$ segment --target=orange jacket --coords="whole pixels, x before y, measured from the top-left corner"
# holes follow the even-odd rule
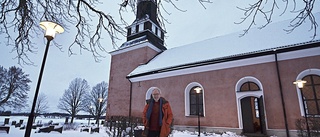
[[[169,102],[165,100],[165,99],[161,97],[162,101],[163,100],[162,104],[162,108],[163,116],[161,129],[160,133],[160,137],[168,137],[170,133],[170,127],[172,122],[173,116],[171,108]],[[147,103],[145,107],[144,106],[143,117],[143,123],[145,127],[144,134],[145,135],[147,136],[147,134],[149,127],[149,121],[146,116],[148,111],[149,103],[152,100],[147,100]]]

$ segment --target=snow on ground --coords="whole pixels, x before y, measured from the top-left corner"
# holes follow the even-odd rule
[[[83,120],[75,119],[74,122],[75,123],[79,125],[77,129],[75,130],[65,130],[61,133],[54,131],[53,131],[49,133],[34,133],[39,129],[32,129],[31,136],[32,137],[109,137],[109,136],[106,131],[108,129],[105,127],[100,126],[100,133],[94,132],[95,133],[84,132],[80,132],[80,125],[87,125],[89,121],[87,120]],[[20,128],[15,128],[15,126],[11,126],[12,121],[16,121],[19,122],[19,120],[24,120],[23,123],[24,124],[28,123],[27,122],[27,117],[14,117],[16,116],[6,117],[0,116],[0,124],[3,124],[5,118],[10,118],[9,125],[5,126],[10,126],[10,130],[8,135],[5,131],[0,131],[0,136],[3,137],[23,137],[26,129],[20,130]],[[170,136],[173,137],[197,137],[199,133],[195,132],[183,131],[184,132],[174,130],[172,135]],[[212,133],[202,134],[201,133],[201,137],[243,137],[231,132],[226,133],[222,135]],[[43,122],[41,123],[46,123],[52,120],[54,124],[55,123],[62,123],[66,120],[62,118],[61,119],[47,118],[37,118],[36,121],[40,120]]]

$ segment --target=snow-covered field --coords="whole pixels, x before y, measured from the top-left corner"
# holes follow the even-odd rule
[[[31,136],[32,137],[109,137],[109,136],[106,131],[107,129],[106,127],[100,126],[100,131],[99,133],[95,132],[94,133],[86,132],[80,132],[81,128],[80,126],[82,125],[86,125],[88,124],[88,120],[83,120],[75,119],[74,122],[78,125],[76,129],[74,130],[65,130],[61,133],[54,131],[53,131],[49,133],[34,133],[39,129],[32,129]],[[16,121],[19,122],[19,120],[23,120],[23,124],[27,124],[27,117],[16,117],[12,116],[10,117],[6,117],[0,116],[0,124],[3,124],[5,118],[10,118],[9,124],[5,126],[10,126],[10,130],[8,135],[5,131],[0,131],[0,137],[23,137],[25,132],[25,129],[21,130],[17,127],[16,129],[15,126],[11,126],[12,121]],[[172,135],[170,136],[173,137],[197,137],[198,133],[193,132],[183,131],[184,132],[174,130]],[[208,133],[207,135],[201,134],[202,137],[241,137],[231,132],[227,132],[226,134],[220,135],[212,133]],[[65,119],[43,118],[37,118],[36,121],[41,120],[43,124],[44,123],[48,123],[51,119],[54,123],[62,123],[66,120]]]

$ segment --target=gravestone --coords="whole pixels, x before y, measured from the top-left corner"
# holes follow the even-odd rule
[[[12,124],[10,125],[16,125],[16,121],[12,121]]]
[[[5,118],[4,123],[5,124],[9,124],[9,119],[11,118]]]

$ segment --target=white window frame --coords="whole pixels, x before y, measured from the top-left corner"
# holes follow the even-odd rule
[[[205,91],[203,87],[200,83],[196,82],[191,82],[193,83],[190,83],[186,86],[185,91],[185,116],[190,116],[190,90],[194,87],[199,86],[197,87],[201,87],[202,91],[203,105],[203,116],[205,117],[206,112],[205,109],[205,98],[204,98],[205,96],[204,95]]]
[[[320,76],[320,69],[318,69],[312,68],[314,69],[309,69],[305,70],[298,74],[297,78],[295,79],[298,80],[302,80],[302,78],[306,77],[304,76],[312,75],[316,75]],[[296,85],[296,90],[298,97],[299,105],[301,116],[305,117],[303,116],[306,116],[304,114],[304,110],[302,102],[303,103],[304,103],[302,99],[302,96],[299,88]]]

